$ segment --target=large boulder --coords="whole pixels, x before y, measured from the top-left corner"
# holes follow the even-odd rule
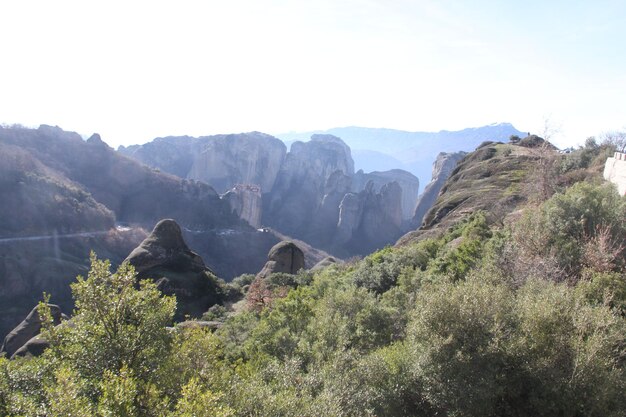
[[[338,264],[338,260],[332,256],[328,256],[320,261],[316,264],[309,270],[312,272],[319,271],[328,267],[332,265],[334,265]]]
[[[47,339],[46,339],[40,335],[37,335],[29,340],[14,353],[11,357],[12,360],[18,357],[36,357],[41,356],[46,349],[50,346],[50,344]]]
[[[39,312],[39,306],[36,306],[21,323],[6,336],[0,349],[0,353],[5,353],[7,357],[12,357],[16,352],[39,334],[41,330],[42,324]],[[55,325],[60,324],[63,315],[59,306],[52,304],[48,304]],[[41,348],[41,344],[33,342],[33,345],[36,344]],[[38,352],[44,349],[34,349]]]
[[[257,278],[264,278],[273,273],[280,273],[295,274],[300,270],[305,268],[304,253],[296,244],[290,241],[283,241],[273,246],[268,255],[268,260],[262,270],[257,274]]]
[[[201,257],[189,249],[183,238],[181,228],[173,219],[165,219],[158,222],[151,233],[124,261],[134,266],[139,278],[144,279],[150,278],[155,281],[164,294],[177,296],[177,306],[176,319],[182,319],[186,316],[199,317],[211,306],[221,302],[221,293],[218,281],[212,272],[204,263]]]

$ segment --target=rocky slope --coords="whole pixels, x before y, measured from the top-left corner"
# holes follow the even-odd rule
[[[430,208],[434,205],[437,198],[446,181],[458,163],[467,153],[463,152],[447,153],[441,152],[433,164],[431,181],[427,184],[422,194],[418,200],[411,221],[413,227],[418,228],[421,224],[424,216]]]
[[[404,244],[427,237],[436,236],[476,211],[483,210],[489,214],[489,221],[501,221],[507,215],[526,202],[531,194],[529,182],[537,180],[536,173],[541,154],[534,149],[519,144],[486,142],[473,152],[468,154],[458,162],[439,193],[435,203],[424,216],[421,227],[417,230],[408,233],[399,240],[397,244]],[[545,152],[556,155],[556,150],[547,148]]]

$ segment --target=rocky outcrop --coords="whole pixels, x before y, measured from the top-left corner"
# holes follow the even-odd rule
[[[273,246],[268,255],[268,260],[262,270],[257,274],[257,278],[263,279],[273,273],[280,273],[295,274],[300,270],[305,268],[304,252],[294,243],[289,241],[283,241]]]
[[[425,188],[416,205],[411,223],[413,227],[417,228],[421,225],[423,217],[434,204],[439,193],[450,175],[458,163],[468,153],[464,152],[447,153],[441,152],[433,164],[432,174],[432,178]]]
[[[508,144],[491,142],[484,144],[458,161],[437,196],[436,201],[423,217],[420,228],[405,234],[395,245],[405,245],[429,238],[436,238],[459,223],[468,219],[473,213],[484,211],[488,223],[503,223],[507,216],[518,209],[528,201],[534,191],[527,185],[540,164],[543,156],[558,157],[558,152],[547,147],[544,155],[538,154],[535,149],[512,143]]]
[[[328,179],[338,171],[344,175],[352,176],[354,172],[354,164],[348,147],[339,138],[329,135],[313,135],[309,142],[294,142],[278,175],[274,188],[266,200],[263,216],[263,223],[271,226],[287,234],[307,240],[309,234],[311,230],[311,223],[324,199]]]
[[[36,357],[41,356],[44,352],[50,345],[49,341],[40,335],[37,335],[29,340],[12,355],[11,358],[12,359],[19,357]]]
[[[262,199],[261,190],[259,186],[246,184],[237,184],[230,190],[221,197],[228,202],[232,210],[242,219],[255,228],[261,227]]]
[[[383,185],[378,193],[374,190],[374,185],[370,181],[365,189],[357,194],[353,193],[346,194],[340,205],[340,215],[337,230],[335,246],[341,254],[340,248],[348,248],[356,253],[367,253],[377,248],[384,246],[388,241],[397,239],[402,233],[402,214],[401,202],[402,190],[396,181]]]
[[[312,272],[318,271],[326,268],[332,265],[334,265],[338,263],[337,259],[331,256],[330,256],[323,259],[313,266],[310,270]]]
[[[396,181],[402,190],[401,209],[402,207],[402,219],[407,220],[413,217],[414,212],[419,193],[419,179],[407,171],[399,169],[393,169],[386,171],[376,171],[365,174],[361,169],[354,175],[352,183],[352,191],[357,193],[365,189],[365,187],[371,180],[374,191],[379,191],[384,185]]]
[[[174,220],[166,219],[160,221],[154,228],[152,232],[124,261],[134,266],[140,280],[149,278],[155,281],[163,293],[167,295],[175,295],[177,299],[177,307],[176,318],[181,319],[188,315],[194,317],[198,317],[213,305],[220,302],[220,290],[216,278],[200,257],[189,249],[183,238],[180,227]]]
[[[615,152],[614,156],[607,159],[603,173],[603,177],[617,186],[618,191],[620,195],[625,196],[626,194],[626,153]]]
[[[195,138],[186,136],[158,138],[144,145],[125,148],[121,146],[118,151],[148,165],[184,178],[199,180],[209,184],[220,193],[226,192],[237,184],[252,184],[258,186],[264,194],[269,192],[273,186],[286,154],[286,148],[282,141],[269,135],[257,132],[239,134],[207,136]]]
[[[39,312],[39,306],[36,306],[21,323],[6,336],[0,349],[0,353],[5,353],[7,357],[11,357],[23,347],[32,340],[31,346],[23,350],[22,354],[16,356],[24,356],[28,351],[32,354],[42,351],[48,345],[42,347],[43,339],[39,338],[35,342],[34,340],[41,330],[42,324]],[[58,305],[48,304],[55,325],[60,324],[63,315]],[[35,348],[36,346],[42,349]]]

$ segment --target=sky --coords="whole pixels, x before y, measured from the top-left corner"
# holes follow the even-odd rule
[[[457,130],[508,121],[521,130],[545,135],[562,147],[583,143],[587,137],[626,128],[626,1],[494,0],[297,0],[63,1],[0,1],[0,123],[35,127],[41,124],[56,125],[88,136],[97,131],[110,146],[144,143],[156,137],[172,135],[203,135],[257,131],[274,134],[349,126],[380,127],[412,131]]]

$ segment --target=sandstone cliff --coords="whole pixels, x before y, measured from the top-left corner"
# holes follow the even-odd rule
[[[384,185],[395,181],[400,187],[402,191],[401,207],[402,209],[402,220],[412,219],[419,193],[419,179],[407,171],[399,169],[394,169],[386,171],[376,171],[365,174],[361,169],[354,175],[352,185],[352,191],[357,193],[365,189],[366,184],[371,181],[375,190],[379,191]]]
[[[119,152],[132,157],[148,165],[184,178],[199,180],[209,184],[220,193],[226,192],[237,184],[251,184],[261,188],[262,194],[271,191],[286,154],[286,147],[281,141],[269,135],[258,132],[249,133],[207,136],[195,138],[186,136],[158,138],[144,145],[118,148]]]
[[[282,232],[305,240],[310,231],[311,221],[314,217],[324,198],[326,184],[331,175],[338,171],[350,177],[354,172],[354,165],[349,149],[341,139],[328,135],[314,135],[309,142],[294,142],[279,173],[274,187],[264,203],[263,223],[274,227]]]
[[[402,190],[396,181],[383,185],[378,193],[375,190],[373,182],[369,182],[363,190],[357,194],[353,193],[346,194],[340,203],[340,214],[334,243],[335,251],[344,256],[352,254],[368,253],[383,246],[388,242],[397,239],[402,233],[402,214],[401,202]]]
[[[261,227],[262,199],[261,190],[258,186],[246,184],[237,184],[230,190],[221,197],[229,203],[231,208],[240,218],[244,220],[250,225],[255,228]]]

